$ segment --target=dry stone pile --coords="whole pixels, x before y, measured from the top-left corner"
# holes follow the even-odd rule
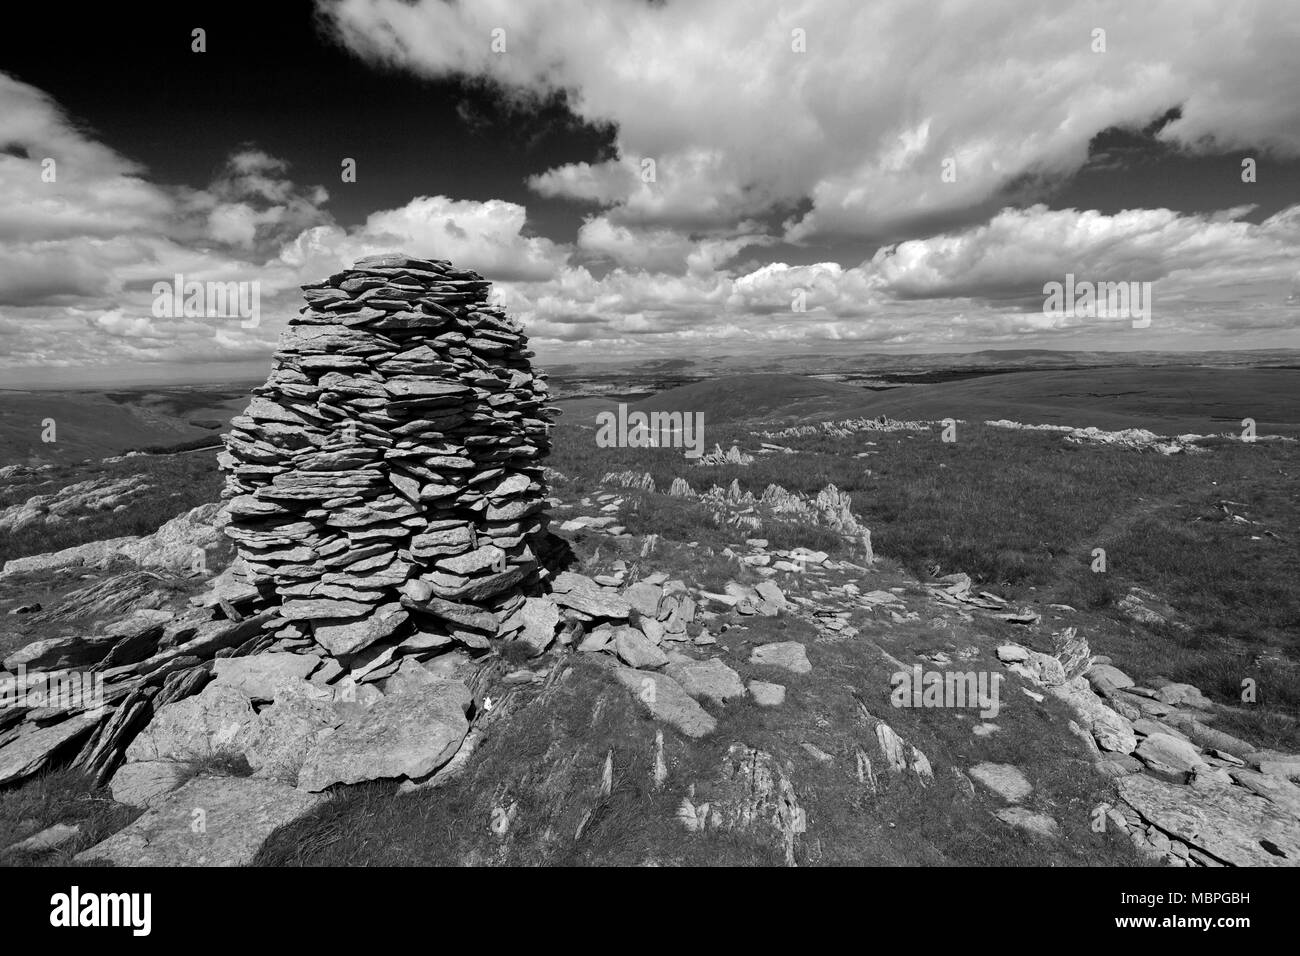
[[[352,268],[304,288],[307,303],[283,335],[272,372],[242,416],[234,419],[222,458],[232,519],[226,531],[236,542],[249,582],[274,593],[289,641],[300,639],[352,665],[382,643],[425,652],[454,642],[485,648],[503,618],[519,611],[526,590],[542,577],[536,549],[546,529],[543,459],[549,444],[548,390],[518,325],[487,300],[490,282],[446,262],[386,254],[359,260]]]

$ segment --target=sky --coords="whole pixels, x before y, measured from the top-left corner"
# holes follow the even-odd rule
[[[994,348],[1161,350],[1300,347],[1300,8],[1292,0],[1044,3],[1033,0],[954,0],[929,6],[903,0],[667,0],[480,0],[308,0],[253,4],[236,1],[63,13],[56,31],[8,31],[0,41],[0,385],[207,380],[260,375],[306,284],[379,251],[449,259],[494,281],[493,296],[523,323],[543,364],[708,356],[973,351]],[[155,283],[243,282],[259,296],[257,318],[155,315]],[[1131,284],[1150,321],[1045,308],[1045,285],[1074,280]]]

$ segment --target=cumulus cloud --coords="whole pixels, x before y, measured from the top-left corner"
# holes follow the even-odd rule
[[[1043,315],[1044,284],[1074,274],[1079,281],[1152,282],[1154,327],[1164,340],[1143,340],[1142,347],[1194,346],[1197,335],[1214,348],[1238,333],[1285,334],[1294,327],[1294,310],[1286,297],[1295,280],[1295,263],[1300,255],[1300,206],[1292,206],[1256,225],[1241,219],[1249,208],[1192,216],[1165,209],[1125,211],[1111,216],[1038,206],[1023,210],[1005,209],[984,225],[882,248],[870,259],[849,269],[833,262],[807,264],[769,263],[741,274],[700,270],[680,275],[619,267],[599,279],[579,266],[548,282],[510,285],[506,303],[524,318],[541,351],[590,347],[594,351],[662,349],[682,352],[730,341],[733,350],[756,350],[779,344],[853,343],[922,349],[1023,343],[1027,338],[1064,347],[1097,341],[1116,330],[1085,316]]]
[[[525,206],[501,200],[478,201],[453,199],[443,196],[415,196],[402,207],[372,213],[361,226],[348,229],[335,225],[307,229],[281,248],[280,261],[305,275],[333,271],[351,264],[357,258],[399,249],[415,256],[449,259],[459,267],[473,269],[500,281],[539,281],[555,276],[568,260],[572,250],[547,238],[527,234]]]
[[[491,80],[520,96],[562,90],[581,119],[617,125],[617,157],[604,163],[567,165],[538,174],[531,182],[540,193],[607,205],[613,222],[686,226],[725,225],[806,199],[813,208],[789,219],[785,238],[797,242],[838,234],[900,239],[914,223],[980,206],[1027,177],[1050,183],[1080,168],[1091,136],[1110,126],[1144,126],[1175,106],[1182,115],[1159,131],[1161,139],[1188,150],[1215,151],[1251,146],[1291,156],[1300,152],[1300,59],[1293,54],[1298,35],[1289,0],[1266,0],[1228,13],[1214,0],[1104,0],[1081,7],[1053,7],[1003,0],[944,4],[942,30],[907,1],[825,0],[793,6],[780,0],[754,0],[739,14],[734,3],[717,0],[647,4],[641,0],[447,3],[440,0],[321,0],[321,10],[340,40],[365,58],[432,76],[466,75]],[[648,157],[656,162],[656,181],[645,182],[642,164]],[[493,30],[504,30],[505,52],[492,50]],[[942,178],[944,160],[953,160],[956,179]],[[1105,52],[1094,49],[1097,29],[1105,30]],[[1222,42],[1225,18],[1231,19],[1232,43]]]
[[[1044,282],[1062,279],[1068,273],[1095,281],[1168,281],[1184,294],[1199,286],[1282,281],[1292,272],[1300,246],[1300,206],[1288,208],[1257,225],[1241,220],[1251,207],[1242,207],[1208,215],[1186,215],[1167,209],[1128,210],[1109,216],[1094,211],[1052,210],[1040,204],[1023,210],[1005,209],[986,224],[961,233],[911,240],[877,251],[868,267],[882,291],[901,299],[964,297],[1010,302],[1038,299]]]
[[[173,207],[167,193],[143,179],[143,168],[82,133],[47,93],[0,72],[0,222],[0,243],[20,239],[25,242],[50,241],[82,237],[111,237],[135,229],[161,229]]]
[[[1162,208],[1116,212],[1001,207],[998,192],[1027,175],[1050,180],[1078,168],[1093,132],[1115,123],[1143,123],[1177,103],[1183,112],[1158,135],[1187,149],[1220,149],[1250,143],[1290,155],[1300,150],[1299,72],[1270,3],[1240,15],[1230,50],[1214,37],[1223,12],[1196,4],[1095,5],[1086,18],[996,1],[952,8],[953,21],[939,34],[908,8],[830,0],[784,11],[765,0],[741,17],[723,3],[461,4],[344,0],[326,8],[342,39],[365,56],[435,76],[456,72],[494,79],[519,95],[562,88],[581,118],[618,124],[616,158],[543,170],[529,181],[538,195],[590,204],[572,244],[535,233],[523,203],[420,195],[347,226],[333,219],[325,188],[298,183],[290,164],[247,143],[236,148],[209,183],[195,187],[150,183],[146,169],[98,142],[41,91],[0,73],[0,365],[40,368],[263,359],[301,300],[298,288],[367,255],[395,250],[450,260],[493,279],[500,302],[524,321],[542,357],[663,355],[847,345],[914,350],[1033,343],[1072,347],[1099,333],[1095,324],[1041,314],[1042,285],[1064,277],[1153,282],[1164,344],[1237,343],[1294,328],[1300,254],[1300,204],[1251,224],[1249,206],[1193,215]],[[157,318],[150,312],[152,285],[180,273],[189,281],[258,281],[263,319],[254,329],[231,320]],[[890,240],[868,260],[800,262],[789,245],[842,233]],[[949,225],[909,235],[905,225],[948,215]],[[1088,48],[1095,25],[1108,30],[1105,55]],[[504,27],[508,54],[491,53],[491,29]],[[789,49],[793,29],[806,30],[807,53]],[[956,181],[943,182],[940,161],[955,157]],[[57,178],[44,180],[45,158],[55,159]]]
[[[454,200],[443,196],[415,197],[401,207],[374,212],[360,226],[342,228],[327,211],[327,191],[295,182],[288,163],[248,144],[233,151],[210,183],[198,189],[149,183],[145,169],[94,140],[41,91],[0,73],[0,308],[8,336],[2,362],[10,366],[38,366],[48,363],[102,365],[138,361],[216,361],[269,353],[278,331],[301,303],[297,287],[368,254],[403,249],[417,255],[442,256],[501,280],[540,281],[555,277],[568,261],[569,248],[529,233],[525,207],[511,202]],[[264,323],[246,330],[236,319],[188,320],[156,317],[151,310],[155,282],[174,282],[178,274],[184,282],[258,282]],[[54,176],[42,179],[44,157],[55,159]]]
[[[370,254],[401,249],[417,255],[442,256],[499,280],[542,281],[555,277],[567,264],[571,249],[529,232],[525,207],[512,202],[454,200],[444,196],[416,197],[400,207],[374,212],[359,227],[340,227],[326,209],[327,191],[294,182],[289,164],[250,145],[235,149],[210,183],[200,189],[152,184],[145,179],[143,168],[100,144],[76,127],[50,98],[35,88],[0,75],[0,147],[0,188],[0,303],[7,343],[0,364],[23,367],[232,360],[268,354],[279,330],[301,303],[297,287]],[[178,274],[183,282],[257,282],[263,323],[246,329],[237,317],[194,319],[159,317],[152,312],[154,283],[175,283]],[[41,180],[45,155],[56,160],[54,181]]]
[[[203,237],[248,253],[275,247],[307,228],[329,222],[330,218],[323,208],[329,197],[324,187],[302,188],[289,177],[289,163],[257,149],[246,147],[233,153],[212,183],[205,190],[182,193],[183,215],[200,220]]]
[[[596,259],[608,259],[620,266],[656,271],[680,271],[684,269],[692,273],[707,274],[718,270],[748,247],[773,245],[776,239],[762,232],[759,224],[748,221],[742,223],[734,230],[700,234],[694,234],[675,229],[621,225],[607,216],[589,217],[579,230],[577,244],[580,251]]]

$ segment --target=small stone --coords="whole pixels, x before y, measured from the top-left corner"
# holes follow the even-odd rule
[[[807,742],[801,744],[802,749],[817,762],[823,764],[830,764],[834,762],[834,757],[812,744]]]
[[[1029,656],[1029,652],[1026,648],[1013,644],[1003,645],[998,647],[996,652],[999,660],[1005,663],[1019,663],[1027,661]]]
[[[752,680],[747,685],[748,689],[756,704],[761,707],[779,707],[785,702],[786,690],[784,685],[757,680]]]
[[[1008,807],[994,813],[1000,820],[1033,835],[1045,838],[1056,838],[1059,834],[1059,826],[1053,818],[1044,814],[1031,812],[1021,807]]]
[[[755,647],[748,662],[753,665],[778,667],[796,674],[806,674],[812,670],[804,645],[797,642],[778,642]]]
[[[1014,765],[985,762],[970,768],[969,775],[975,780],[994,792],[1010,803],[1018,803],[1030,794],[1033,789],[1021,770]]]

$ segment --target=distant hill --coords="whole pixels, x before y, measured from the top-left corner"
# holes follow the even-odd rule
[[[1107,368],[1020,372],[877,392],[865,406],[869,415],[884,414],[894,418],[984,420],[1005,418],[1030,423],[1093,426],[1110,429],[1140,427],[1166,433],[1239,431],[1242,418],[1254,418],[1259,429],[1294,434],[1300,432],[1300,370],[1174,367],[1170,368]]]
[[[669,411],[704,412],[706,422],[718,423],[767,418],[815,419],[844,417],[855,414],[871,400],[872,393],[853,385],[795,375],[771,373],[758,373],[722,377],[673,388],[630,404],[632,409],[644,411]]]
[[[1300,371],[1280,369],[1104,368],[1022,372],[874,392],[842,383],[786,374],[750,374],[720,377],[669,389],[633,404],[634,410],[704,412],[706,422],[717,423],[759,419],[813,421],[884,415],[898,419],[955,419],[973,421],[1005,418],[1030,423],[1094,426],[1110,429],[1141,427],[1167,433],[1239,431],[1242,418],[1254,418],[1260,430],[1300,434]]]
[[[683,377],[712,377],[760,372],[799,375],[826,373],[855,374],[886,372],[915,372],[931,370],[1000,369],[1025,371],[1082,367],[1300,367],[1300,349],[1223,350],[1187,352],[1026,349],[989,349],[966,353],[899,353],[859,350],[846,346],[831,353],[811,352],[795,348],[777,355],[765,354],[702,355],[686,359],[620,361],[555,364],[543,360],[539,363],[555,377],[625,376],[642,380],[650,373],[674,372]]]
[[[209,437],[213,440],[247,401],[246,392],[194,389],[167,391],[0,391],[0,465],[65,463],[117,455],[131,449],[155,446],[172,446]],[[48,444],[42,440],[46,419],[54,422],[56,441]]]

